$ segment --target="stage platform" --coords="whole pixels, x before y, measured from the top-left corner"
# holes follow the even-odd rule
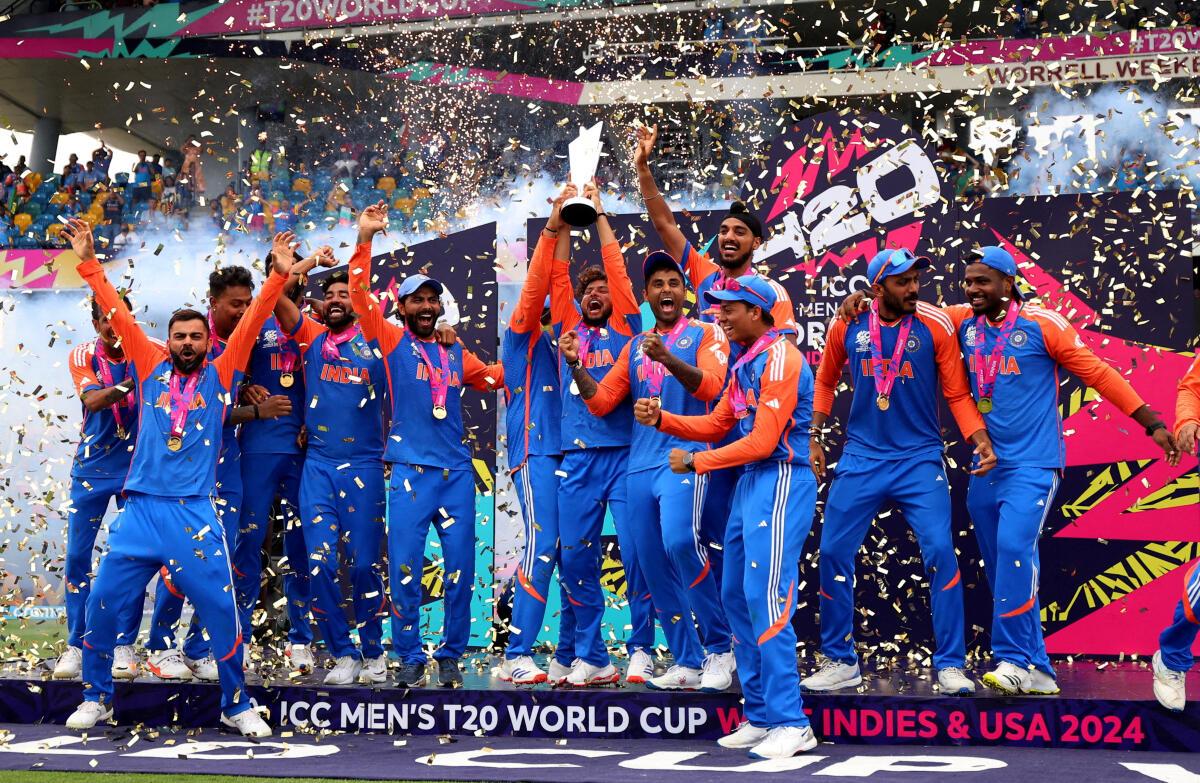
[[[271,725],[299,733],[347,732],[490,737],[681,739],[713,740],[732,729],[740,720],[740,693],[660,692],[633,685],[583,690],[542,686],[518,688],[489,676],[495,659],[476,655],[467,665],[462,688],[429,687],[414,689],[380,686],[323,686],[322,674],[266,680],[251,674],[247,680],[252,697],[270,710]],[[1010,698],[983,688],[971,697],[947,697],[935,692],[930,673],[868,674],[862,687],[847,692],[805,695],[805,705],[819,739],[835,743],[858,744],[1090,748],[1159,751],[1194,751],[1200,747],[1200,704],[1192,703],[1184,713],[1168,713],[1153,698],[1147,662],[1103,663],[1077,661],[1058,665],[1061,696]],[[197,728],[218,726],[219,688],[214,684],[171,684],[148,676],[117,684],[115,707],[117,724],[128,726]],[[81,683],[50,680],[48,668],[26,672],[0,672],[0,724],[62,724],[81,699]]]

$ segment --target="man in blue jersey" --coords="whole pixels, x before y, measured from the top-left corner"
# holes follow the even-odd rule
[[[666,467],[663,457],[685,441],[639,426],[632,433],[627,482],[629,508],[638,510],[630,519],[640,565],[675,662],[666,673],[646,681],[652,689],[687,689],[722,690],[730,686],[735,665],[728,624],[721,607],[716,579],[700,531],[707,481],[705,477],[679,478]],[[729,354],[728,342],[720,328],[685,317],[686,289],[684,270],[672,257],[662,251],[649,254],[643,264],[645,298],[655,316],[655,327],[634,337],[624,348],[613,367],[598,384],[578,363],[578,335],[566,334],[560,341],[560,349],[572,370],[572,376],[590,412],[604,417],[627,397],[651,399],[664,410],[683,415],[706,414],[724,386]]]
[[[943,446],[938,413],[939,398],[944,395],[963,435],[974,443],[981,462],[974,472],[982,474],[995,465],[995,457],[980,415],[972,403],[952,324],[937,308],[919,301],[920,273],[929,263],[906,250],[883,250],[869,262],[867,274],[876,295],[869,316],[849,325],[837,318],[830,327],[816,379],[810,460],[817,477],[825,477],[823,434],[843,368],[848,362],[853,389],[847,439],[826,504],[820,544],[821,648],[824,659],[818,671],[800,682],[807,691],[829,691],[858,685],[862,680],[853,638],[855,560],[872,520],[884,503],[896,503],[916,535],[929,579],[936,646],[933,658],[941,693],[972,694],[976,685],[965,673],[965,644],[961,578],[952,538],[949,487],[943,464]]]
[[[82,663],[81,641],[86,627],[86,605],[90,592],[93,550],[98,532],[111,499],[119,510],[125,502],[121,492],[129,467],[137,434],[137,398],[127,359],[109,320],[93,299],[90,306],[97,339],[77,346],[70,355],[70,373],[83,407],[81,437],[71,468],[71,509],[68,521],[64,595],[68,629],[68,647],[57,660],[53,672],[54,679],[74,679],[80,676]],[[117,680],[137,677],[138,663],[134,647],[141,620],[142,602],[130,603],[128,615],[120,620],[112,674]],[[132,311],[130,301],[122,296],[123,306]]]
[[[405,327],[387,322],[377,299],[370,292],[371,245],[375,235],[386,228],[386,207],[381,204],[365,208],[358,218],[358,242],[350,264],[350,295],[365,335],[376,342],[383,359],[391,396],[390,428],[384,458],[392,467],[388,490],[388,547],[393,649],[402,660],[398,683],[413,688],[425,684],[427,660],[420,628],[425,547],[430,525],[434,526],[441,544],[444,572],[444,617],[442,641],[432,655],[438,666],[438,682],[444,687],[458,687],[463,683],[459,663],[469,641],[471,596],[475,577],[475,492],[474,471],[462,416],[461,391],[466,385],[481,391],[493,391],[504,385],[503,367],[485,364],[462,345],[444,346],[434,338],[444,287],[437,281],[420,273],[408,276],[399,287],[398,300]]]
[[[547,328],[550,321],[549,294],[553,257],[561,244],[564,254],[569,251],[570,233],[558,215],[564,201],[578,193],[570,184],[558,196],[532,256],[521,294],[504,334],[502,353],[505,379],[508,464],[521,508],[525,535],[523,552],[517,567],[507,649],[496,675],[502,680],[520,685],[544,682],[551,677],[557,682],[569,675],[573,663],[576,629],[573,609],[564,591],[559,626],[559,643],[550,661],[550,676],[535,663],[531,654],[543,623],[554,567],[561,562],[559,542],[559,477],[562,456],[561,435],[562,403],[555,345]]]
[[[235,374],[243,372],[255,339],[285,283],[292,258],[277,255],[273,273],[229,339],[223,354],[209,360],[209,327],[204,315],[192,310],[177,311],[169,321],[167,349],[149,340],[123,305],[96,258],[90,226],[82,220],[71,220],[65,232],[81,262],[78,273],[92,288],[102,311],[108,316],[132,366],[140,401],[140,430],[125,488],[126,506],[109,534],[109,552],[101,564],[88,602],[88,626],[83,639],[84,701],[66,721],[70,729],[89,729],[112,716],[111,658],[118,619],[126,614],[128,604],[140,600],[141,588],[165,564],[171,569],[173,581],[195,604],[218,660],[221,689],[222,722],[249,736],[269,736],[271,731],[247,697],[242,666],[242,645],[227,542],[213,496],[220,448],[219,433],[236,389]]]

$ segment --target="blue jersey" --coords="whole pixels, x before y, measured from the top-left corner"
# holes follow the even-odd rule
[[[239,463],[241,451],[238,435],[239,425],[231,424],[226,421],[221,431],[221,443],[219,462],[219,471],[236,468],[240,471]],[[219,337],[214,332],[211,336],[211,342],[208,358],[210,362],[218,357],[225,351],[228,341]],[[244,377],[244,372],[234,371],[231,394],[227,404],[231,407],[237,405],[238,390]]]
[[[871,362],[871,348],[868,316],[864,314],[848,325],[838,317],[831,323],[816,378],[814,410],[828,415],[832,407],[834,394],[843,366],[848,363],[853,392],[844,453],[863,457],[892,460],[941,456],[943,448],[938,399],[943,393],[965,436],[984,427],[970,395],[952,321],[936,307],[918,302],[886,411],[878,409],[876,385]],[[888,368],[895,346],[900,322],[881,325],[881,353]]]
[[[684,248],[682,264],[686,270],[696,294],[699,321],[715,324],[719,306],[705,306],[704,294],[718,287],[723,290],[724,281],[728,279],[725,270],[706,256],[700,254],[689,241]],[[771,310],[775,324],[775,328],[784,334],[798,336],[799,330],[795,320],[795,309],[786,290],[778,283],[772,280],[767,280],[778,299]],[[734,343],[731,347],[731,359],[741,354],[742,347]],[[745,274],[760,274],[752,265]]]
[[[300,347],[304,372],[305,401],[302,406],[304,421],[308,436],[306,458],[315,458],[337,464],[377,464],[383,460],[385,447],[386,370],[376,345],[366,339],[360,332],[336,347],[338,358],[333,361],[325,357],[325,344],[329,337],[327,328],[304,316],[291,336]]]
[[[82,406],[81,438],[72,463],[71,476],[75,478],[106,478],[123,477],[128,473],[137,431],[137,389],[125,397],[125,403],[93,412]],[[70,356],[70,370],[76,393],[82,396],[86,392],[103,388],[109,385],[118,385],[132,374],[128,361],[113,362],[96,353],[96,340],[76,346]],[[104,362],[111,376],[111,384],[105,382],[100,362]],[[118,428],[117,415],[122,419]]]
[[[523,464],[528,456],[558,455],[562,453],[561,438],[562,405],[556,351],[551,336],[540,329],[533,333],[515,331],[510,328],[505,331],[502,352],[506,394],[506,419],[509,468],[514,470]]]
[[[303,365],[298,344],[283,331],[273,317],[267,321],[260,333],[249,362],[246,379],[248,383],[263,386],[272,395],[286,395],[292,402],[292,411],[289,415],[272,420],[249,421],[241,425],[240,442],[242,454],[296,454],[300,451],[297,439],[302,425],[305,400],[305,387]],[[292,384],[285,387],[282,382],[286,371],[290,376]]]
[[[662,410],[681,416],[695,416],[710,412],[725,383],[729,347],[723,331],[714,325],[691,319],[669,348],[672,355],[702,371],[705,376],[694,395],[669,373],[664,373],[660,390],[652,389],[642,347],[648,332],[638,334],[622,352],[615,367],[600,383],[596,393],[587,403],[590,410],[601,414],[626,397],[638,399],[660,396]],[[669,452],[674,448],[692,450],[695,444],[654,428],[634,424],[628,469],[630,473],[659,468],[665,465]]]

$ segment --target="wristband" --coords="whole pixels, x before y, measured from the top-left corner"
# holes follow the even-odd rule
[[[644,203],[648,203],[656,198],[662,198],[663,196],[661,192],[657,192],[649,196],[643,196]]]
[[[1152,437],[1155,432],[1160,429],[1166,429],[1165,423],[1160,420],[1156,420],[1145,428],[1146,436]]]
[[[573,362],[567,361],[566,363],[569,369],[574,370],[581,369],[582,363],[578,358]]]
[[[254,404],[253,407],[255,420],[260,420],[261,416],[259,406],[258,404]]]

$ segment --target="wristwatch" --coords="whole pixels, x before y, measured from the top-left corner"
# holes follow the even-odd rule
[[[694,460],[695,452],[688,452],[684,459],[684,466],[691,472],[695,472],[694,464]]]
[[[1152,437],[1157,430],[1166,428],[1165,422],[1158,420],[1145,427],[1145,432],[1147,436]]]
[[[572,362],[570,361],[566,362],[568,368],[572,370],[576,370],[582,368],[582,363],[578,358]]]

